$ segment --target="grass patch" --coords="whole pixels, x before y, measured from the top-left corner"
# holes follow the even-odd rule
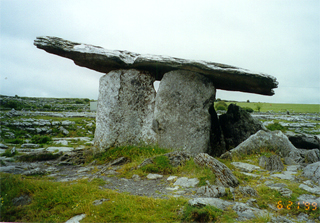
[[[178,167],[176,172],[175,174],[179,176],[182,176],[190,178],[198,178],[199,180],[199,182],[198,187],[207,185],[206,181],[209,181],[210,184],[214,184],[216,179],[215,176],[215,174],[207,167],[200,167],[195,164],[193,160],[193,158],[190,159],[190,160],[185,163],[185,165],[181,166]]]
[[[171,152],[171,150],[160,148],[157,146],[124,146],[120,147],[112,147],[105,151],[97,154],[92,158],[95,159],[100,163],[106,163],[112,161],[121,157],[125,157],[136,163],[138,162],[142,162],[144,159],[159,155],[165,154],[166,153]],[[93,160],[88,160],[88,162],[92,161]]]
[[[187,205],[185,209],[184,214],[182,220],[185,222],[214,222],[216,221],[218,217],[222,215],[223,211],[219,209],[212,206],[196,207],[192,207],[194,206]]]
[[[280,121],[274,121],[274,123],[267,125],[266,128],[272,131],[279,130],[283,132],[286,132],[287,128],[283,126],[278,122]]]
[[[18,152],[16,151],[13,153],[11,153],[11,150],[13,149],[8,148],[10,149],[6,149],[4,153],[1,154],[1,156],[12,157],[18,154]]]
[[[1,205],[1,221],[37,222],[64,222],[76,215],[86,213],[85,221],[92,222],[122,222],[126,221],[135,222],[156,222],[160,221],[165,222],[179,221],[181,217],[177,212],[186,205],[187,200],[182,198],[158,199],[129,195],[125,193],[118,193],[109,189],[101,190],[98,186],[104,183],[96,179],[91,182],[84,180],[73,182],[68,182],[62,183],[36,178],[31,178],[27,179],[17,175],[6,174],[0,173],[1,181],[1,197],[3,201],[3,205]],[[27,193],[31,197],[32,201],[29,205],[17,207],[12,205],[12,199]],[[95,206],[92,204],[94,200],[103,199],[101,198],[109,199],[101,205]]]
[[[168,157],[164,156],[158,156],[153,159],[153,163],[151,164],[149,164],[141,168],[142,171],[153,173],[170,174],[174,173],[176,169],[171,165]]]
[[[260,108],[260,112],[265,112],[269,111],[278,112],[287,112],[285,111],[300,113],[319,113],[320,111],[320,104],[294,104],[274,103],[269,103],[261,102],[263,103],[258,103],[261,107]],[[255,102],[227,102],[228,105],[232,103],[236,103],[238,106],[242,107],[246,107],[250,108],[254,110],[258,110],[257,109],[256,105],[258,104]]]
[[[16,158],[18,159],[16,160],[28,162],[41,161],[51,160],[56,159],[61,156],[61,153],[57,153],[55,154],[48,152],[41,152],[43,153],[30,154],[26,154]]]

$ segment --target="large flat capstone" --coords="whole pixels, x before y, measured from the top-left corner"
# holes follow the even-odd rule
[[[124,69],[135,69],[143,71],[147,71],[154,76],[155,80],[161,80],[164,74],[170,71],[177,70],[186,70],[196,72],[205,76],[212,80],[216,89],[247,92],[265,95],[274,95],[273,88],[277,88],[278,84],[275,77],[261,73],[252,72],[248,70],[228,65],[217,63],[203,61],[182,59],[167,56],[147,55],[143,55],[127,51],[115,50],[108,50],[101,47],[73,42],[56,37],[44,36],[46,37],[39,37],[34,41],[34,45],[50,53],[65,57],[73,60],[76,65],[89,68],[100,72],[107,73],[113,70]]]

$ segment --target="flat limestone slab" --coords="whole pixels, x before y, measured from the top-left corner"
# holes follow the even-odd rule
[[[261,73],[252,72],[248,70],[224,64],[195,60],[188,60],[166,56],[150,55],[143,55],[127,51],[115,50],[108,50],[101,47],[73,42],[56,37],[45,36],[43,37],[37,37],[33,44],[38,48],[42,49],[49,53],[72,59],[76,65],[89,68],[102,73],[107,73],[113,70],[124,69],[135,69],[149,72],[154,76],[156,80],[161,80],[164,74],[173,70],[186,70],[196,72],[212,79],[217,89],[255,93],[265,95],[274,95],[273,88],[277,88],[278,84],[275,77]]]

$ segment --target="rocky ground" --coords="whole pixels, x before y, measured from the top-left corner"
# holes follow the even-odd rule
[[[105,183],[100,189],[107,188],[140,196],[147,196],[166,199],[170,196],[180,196],[188,198],[190,205],[213,205],[225,211],[230,206],[238,215],[237,221],[243,221],[247,219],[253,219],[257,216],[270,214],[272,222],[320,222],[320,186],[319,182],[309,179],[305,174],[307,167],[316,164],[320,166],[319,161],[312,164],[299,163],[294,165],[285,165],[283,170],[275,172],[267,170],[251,160],[243,160],[231,163],[230,168],[233,174],[243,179],[238,187],[230,187],[218,185],[213,185],[208,182],[205,186],[198,186],[199,179],[168,175],[150,174],[145,177],[134,175],[130,178],[119,177],[119,170],[124,164],[118,161],[102,165],[98,165],[94,162],[84,166],[85,153],[86,149],[91,147],[92,143],[95,123],[95,113],[85,112],[36,112],[11,110],[1,112],[1,135],[0,154],[2,152],[0,172],[27,175],[41,175],[53,181],[75,181],[79,179],[88,179],[101,178]],[[313,137],[317,137],[320,132],[319,126],[320,120],[319,114],[301,114],[291,115],[283,114],[257,113],[252,115],[263,121],[265,126],[278,120],[292,132],[299,133],[309,133]],[[298,197],[300,204],[296,203],[291,206],[278,202],[282,200],[275,200],[265,208],[258,207],[257,203],[262,195],[257,193],[258,189],[265,186],[280,192],[281,196],[288,197],[298,188],[306,192]],[[301,208],[299,214],[288,214],[284,216],[279,216],[280,209],[291,208]],[[27,162],[27,158],[30,153],[32,158],[40,154],[53,154],[44,160],[38,159],[37,161]],[[35,142],[34,135],[48,136],[51,140],[47,142]],[[218,197],[226,197],[229,193],[229,199],[221,199]],[[10,153],[19,154],[11,157]]]

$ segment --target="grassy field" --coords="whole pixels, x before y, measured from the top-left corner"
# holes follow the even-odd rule
[[[273,111],[274,112],[286,112],[286,111],[298,113],[319,113],[320,111],[320,104],[289,104],[279,103],[251,102],[227,102],[228,105],[232,103],[234,103],[240,106],[241,107],[247,107],[251,108],[255,111],[257,111],[257,105],[261,105],[261,112]]]

